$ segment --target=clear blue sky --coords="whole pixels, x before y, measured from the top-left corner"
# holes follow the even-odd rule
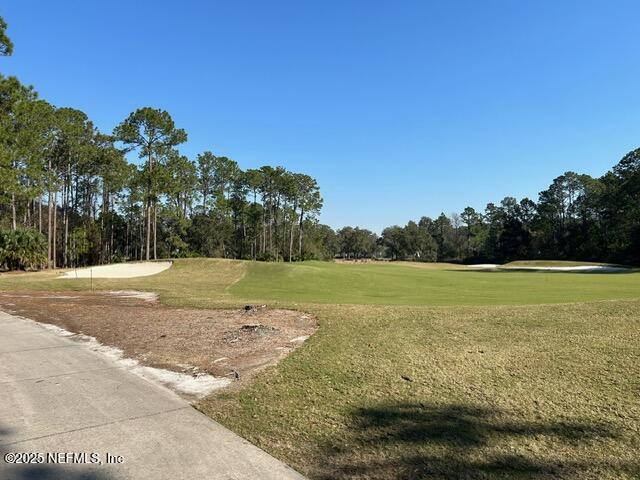
[[[467,204],[479,209],[508,195],[534,197],[558,175],[569,169],[598,176],[615,164],[624,153],[640,145],[640,4],[636,1],[374,1],[114,1],[20,1],[0,3],[0,8],[16,46],[13,58],[2,59],[2,71],[34,85],[43,97],[58,106],[73,106],[86,112],[101,129],[108,131],[138,106],[166,108],[190,136],[182,151],[193,158],[205,149],[237,160],[244,169],[270,163],[317,177],[326,203],[321,220],[337,228],[350,223],[374,229],[442,212],[461,211]]]

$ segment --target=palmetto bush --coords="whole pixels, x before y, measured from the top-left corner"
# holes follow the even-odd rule
[[[5,229],[0,229],[0,265],[7,269],[12,270],[35,268],[39,268],[46,263],[47,257],[47,249],[46,238],[42,234],[35,230],[22,228],[17,230]]]

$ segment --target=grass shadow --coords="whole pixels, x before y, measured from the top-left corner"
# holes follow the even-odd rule
[[[329,467],[316,476],[323,479],[340,478],[397,479],[401,480],[432,479],[584,478],[583,474],[594,468],[615,471],[623,475],[640,475],[640,465],[609,465],[566,457],[561,454],[544,454],[539,451],[523,453],[521,446],[543,438],[560,446],[574,447],[589,443],[596,449],[599,440],[616,437],[616,432],[604,424],[561,422],[553,424],[538,422],[508,420],[502,412],[464,405],[427,405],[419,404],[391,404],[355,409],[352,413],[352,437],[347,440],[341,439],[332,445],[325,445],[323,451]],[[353,455],[353,450],[344,446],[344,442],[357,445],[358,456]]]

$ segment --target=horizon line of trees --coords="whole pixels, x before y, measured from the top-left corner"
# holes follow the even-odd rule
[[[462,213],[441,214],[435,219],[423,217],[404,226],[395,225],[385,228],[379,236],[369,230],[347,227],[337,231],[339,255],[345,258],[381,258],[419,261],[488,262],[506,262],[519,259],[557,259],[640,264],[640,148],[628,153],[609,171],[599,178],[569,171],[554,179],[547,189],[539,193],[538,202],[525,198],[505,197],[499,204],[489,203],[482,213],[469,206]]]
[[[617,165],[599,179],[569,171],[553,180],[550,186],[539,194],[538,201],[505,197],[499,204],[489,203],[482,213],[469,206],[463,212],[386,227],[379,236],[369,230],[348,226],[336,231],[317,221],[323,202],[316,180],[307,175],[272,166],[242,170],[234,160],[205,151],[191,161],[176,148],[188,139],[185,131],[176,127],[168,111],[146,107],[134,111],[108,134],[100,132],[82,111],[71,108],[56,108],[38,97],[32,87],[22,85],[15,77],[0,77],[0,264],[7,268],[44,267],[54,268],[122,261],[192,256],[291,261],[342,258],[384,258],[393,260],[475,262],[538,258],[640,263],[640,148],[625,155]],[[135,165],[126,158],[136,153],[141,162]]]
[[[187,133],[176,125],[168,112],[150,107],[136,109],[109,133],[99,131],[84,112],[73,108],[54,106],[40,98],[32,86],[23,85],[17,78],[0,74],[0,268],[50,268],[196,255],[292,261],[304,258],[325,258],[332,253],[324,251],[317,238],[323,238],[328,227],[319,225],[317,219],[323,203],[316,180],[309,175],[289,171],[281,166],[242,170],[235,160],[205,150],[192,160],[181,154],[178,148],[187,141]],[[12,55],[13,45],[6,34],[6,23],[0,16],[0,55]],[[128,160],[135,155],[139,159],[137,164]]]
[[[544,258],[601,261],[640,264],[640,148],[626,154],[615,167],[600,178],[568,171],[554,180],[539,196],[537,201],[505,197],[499,204],[489,203],[482,213],[469,206],[464,211],[387,227],[380,236],[366,229],[348,226],[335,231],[317,220],[323,204],[317,181],[306,174],[290,172],[281,166],[242,170],[234,160],[205,151],[190,160],[177,149],[188,140],[186,131],[176,127],[168,111],[147,107],[136,109],[108,134],[98,130],[83,111],[66,107],[57,108],[39,97],[32,87],[0,74],[0,269],[51,268],[172,257],[200,256],[279,261],[376,258],[429,262],[438,261],[470,262]],[[12,55],[13,45],[6,34],[6,23],[0,16],[0,56]],[[128,161],[136,154],[140,163]]]
[[[187,132],[176,127],[168,111],[146,107],[134,111],[108,134],[100,132],[82,111],[71,108],[57,108],[39,98],[33,88],[22,85],[16,78],[0,76],[0,225],[3,229],[0,239],[0,263],[7,267],[45,266],[51,268],[103,263],[195,255],[272,260],[323,257],[312,244],[322,201],[316,180],[306,174],[291,172],[280,166],[242,170],[234,160],[205,151],[192,160],[181,154],[177,147],[187,141]],[[27,240],[35,255],[18,261],[9,256],[17,244]],[[140,164],[129,162],[127,154],[138,155]]]

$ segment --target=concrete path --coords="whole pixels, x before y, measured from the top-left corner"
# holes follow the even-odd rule
[[[57,480],[166,479],[304,479],[298,473],[197,411],[172,392],[116,366],[106,358],[76,342],[61,337],[31,322],[0,312],[0,479],[22,480],[31,479]],[[5,457],[18,452],[29,452],[31,464],[8,464]],[[112,463],[107,463],[107,454],[111,455]]]

